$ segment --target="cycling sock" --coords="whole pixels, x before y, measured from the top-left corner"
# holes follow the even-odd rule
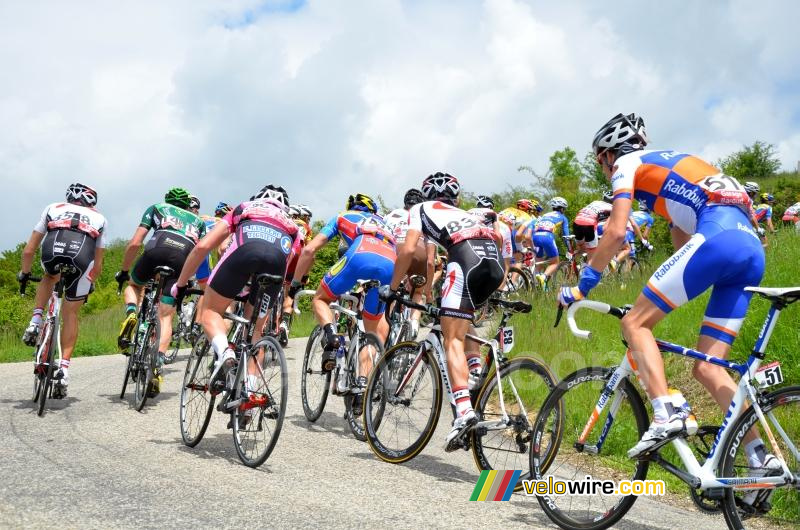
[[[654,412],[654,421],[658,423],[664,423],[668,421],[670,416],[670,410],[666,405],[672,406],[671,398],[668,394],[667,396],[660,396],[651,400],[651,404]]]
[[[481,367],[481,359],[480,354],[472,353],[467,354],[467,363],[469,372],[476,371],[480,371]]]
[[[766,449],[762,440],[758,438],[747,443],[744,449],[751,467],[757,468],[762,466],[766,458]]]
[[[60,368],[64,369],[64,370],[68,369],[71,363],[72,362],[68,359],[62,359],[60,363]]]
[[[137,308],[136,304],[126,304],[126,316],[131,314],[135,313]]]
[[[291,323],[292,315],[290,312],[283,312],[281,316],[282,321],[287,323],[287,325]]]
[[[220,358],[224,352],[229,346],[228,339],[226,335],[222,334],[218,334],[212,338],[211,343],[213,349],[218,359]]]
[[[37,325],[41,323],[43,319],[43,308],[39,307],[35,308],[34,309],[32,315],[31,322]]]
[[[456,413],[457,417],[461,417],[471,410],[473,409],[470,398],[469,390],[468,387],[453,387],[453,396],[456,406]]]

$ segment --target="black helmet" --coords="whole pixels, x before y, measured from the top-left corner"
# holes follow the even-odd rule
[[[649,144],[643,119],[632,113],[627,115],[619,114],[612,118],[598,130],[593,140],[592,147],[595,155],[598,156],[607,151],[611,151],[618,154],[641,149]]]
[[[79,183],[73,183],[68,188],[66,192],[66,201],[70,203],[77,204],[87,207],[94,207],[97,203],[97,192],[92,188],[86,185]]]
[[[488,196],[480,195],[477,198],[476,207],[483,208],[494,209],[494,202],[492,198]]]
[[[614,198],[613,192],[610,188],[606,188],[603,192],[603,193],[602,197],[604,201],[610,203],[613,201],[613,196]]]
[[[170,189],[165,195],[164,200],[167,203],[180,208],[185,209],[189,208],[190,202],[190,195],[186,189],[178,187]]]
[[[425,201],[425,198],[420,190],[416,188],[412,188],[407,191],[404,197],[404,208],[408,209],[415,205]]]
[[[454,204],[460,193],[460,185],[457,178],[447,173],[438,172],[425,178],[422,184],[421,190],[424,196],[430,200],[439,200],[450,204]]]
[[[377,213],[377,206],[374,200],[366,194],[357,193],[354,195],[350,195],[347,200],[346,207],[347,210],[355,210],[366,211],[372,213]]]
[[[289,205],[289,201],[288,194],[283,187],[270,184],[268,184],[261,189],[258,193],[251,197],[251,200],[261,199],[265,199],[284,210],[284,211],[288,211]]]

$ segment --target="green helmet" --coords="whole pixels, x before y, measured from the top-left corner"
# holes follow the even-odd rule
[[[186,189],[178,187],[176,187],[171,189],[166,193],[164,198],[165,202],[174,206],[185,209],[189,208],[190,202],[190,195]]]

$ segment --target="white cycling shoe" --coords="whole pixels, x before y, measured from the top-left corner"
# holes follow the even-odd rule
[[[680,412],[670,416],[667,422],[659,423],[653,422],[637,444],[627,452],[629,458],[635,459],[659,448],[669,441],[686,432],[684,416]]]
[[[224,380],[227,375],[228,370],[235,365],[236,357],[234,351],[230,348],[226,348],[221,357],[215,363],[214,370],[209,379],[211,386],[224,386]]]
[[[474,410],[470,410],[463,415],[458,417],[453,421],[453,425],[451,430],[446,437],[445,444],[445,452],[451,452],[459,448],[465,448],[465,444],[463,444],[463,440],[470,428],[476,424],[478,420]]]
[[[767,503],[771,500],[776,488],[768,488],[770,489],[753,490],[746,493],[742,498],[742,502],[747,505],[756,509],[760,508],[767,512],[771,507]],[[783,471],[781,464],[777,457],[772,454],[767,454],[761,467],[752,469],[748,476],[758,478],[781,475]]]

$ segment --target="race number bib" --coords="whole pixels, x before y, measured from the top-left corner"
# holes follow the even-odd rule
[[[771,363],[761,367],[755,372],[755,378],[758,383],[760,388],[765,388],[782,383],[784,380],[780,364],[777,360]]]
[[[498,339],[501,352],[505,353],[509,353],[513,349],[514,343],[514,331],[513,326],[507,326],[498,330]]]
[[[721,173],[704,178],[697,184],[706,191],[710,203],[725,205],[734,205],[745,206],[750,204],[750,199],[743,186],[734,178],[724,174]]]

